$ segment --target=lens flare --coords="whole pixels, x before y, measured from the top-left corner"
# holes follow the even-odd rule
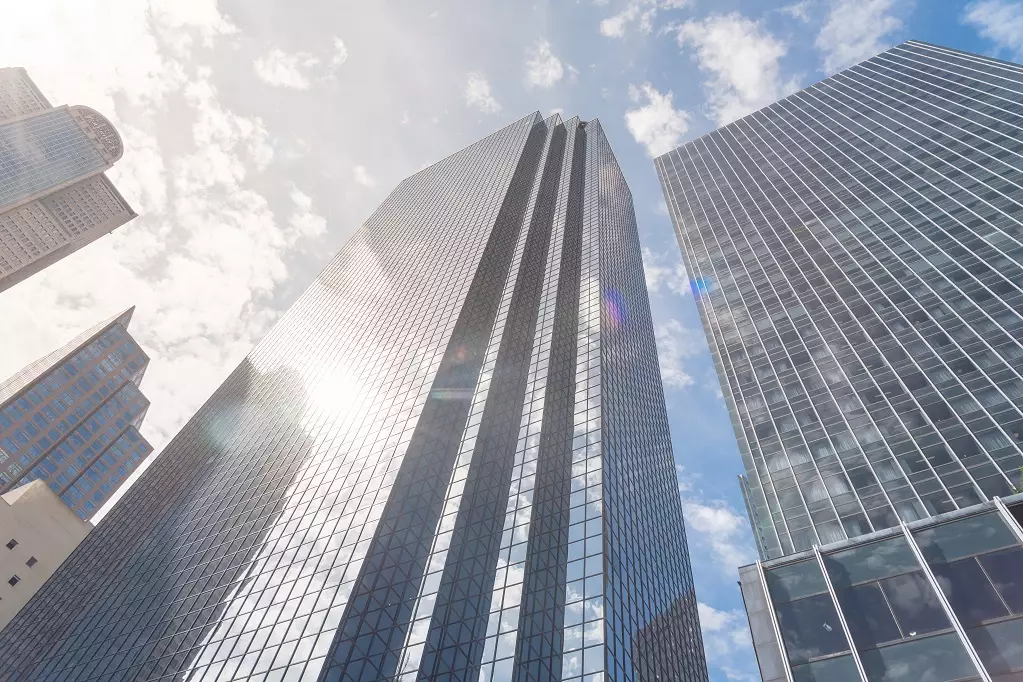
[[[603,298],[604,308],[608,317],[615,327],[620,326],[627,320],[627,311],[624,299],[618,290],[607,290]]]

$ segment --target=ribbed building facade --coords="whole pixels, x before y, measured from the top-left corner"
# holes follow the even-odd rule
[[[130,309],[79,334],[67,344],[27,366],[0,385],[0,494],[40,479],[81,519],[90,519],[153,449],[139,431],[150,402],[138,388],[150,360],[126,330],[134,309]]]
[[[631,195],[599,123],[530,115],[403,181],[0,637],[0,680],[377,681],[706,680],[706,670]]]
[[[120,136],[107,119],[92,109],[81,106],[51,106],[23,68],[0,68],[0,292],[10,287],[134,218],[135,213],[104,174],[124,153]]]
[[[764,680],[892,681],[903,680],[1008,682],[1023,679],[1023,609],[1019,591],[1023,562],[1020,502],[1023,427],[1023,70],[1017,65],[911,40],[672,151],[656,162],[747,471],[741,482],[762,562],[739,570]]]

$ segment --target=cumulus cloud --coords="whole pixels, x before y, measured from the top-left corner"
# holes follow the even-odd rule
[[[526,82],[529,87],[538,87],[544,89],[549,89],[563,79],[565,69],[560,59],[552,53],[550,42],[540,39],[530,50],[527,56],[526,67]]]
[[[779,9],[782,13],[806,23],[810,21],[810,8],[812,4],[810,0],[800,0],[802,1],[784,6]]]
[[[336,36],[333,40],[333,52],[327,63],[319,57],[309,52],[303,51],[289,53],[275,47],[265,55],[255,59],[253,65],[256,75],[268,85],[302,90],[309,89],[315,81],[330,80],[334,77],[335,70],[348,60],[348,51],[343,41]]]
[[[629,27],[634,24],[641,33],[648,34],[653,30],[656,17],[660,11],[680,9],[688,5],[690,0],[629,0],[625,7],[617,13],[600,21],[600,31],[602,35],[612,38],[620,38],[624,37]]]
[[[657,157],[679,146],[683,135],[688,131],[689,113],[673,107],[673,94],[670,90],[666,93],[661,93],[648,82],[638,86],[630,86],[630,97],[633,102],[641,105],[627,111],[625,115],[626,127],[637,142],[644,146],[649,157]]]
[[[655,253],[651,249],[644,247],[642,252],[644,271],[648,292],[654,295],[661,294],[662,292],[684,296],[690,291],[685,267],[681,260],[680,252],[676,249],[671,249],[663,253]]]
[[[967,5],[962,16],[962,22],[975,28],[981,37],[992,42],[999,51],[1009,53],[1015,60],[1023,59],[1023,3],[1006,0],[981,0]]]
[[[679,27],[677,35],[679,46],[692,49],[701,70],[707,75],[706,86],[709,113],[718,125],[724,125],[773,102],[798,89],[797,79],[783,79],[780,72],[780,60],[786,53],[788,47],[760,24],[736,12],[723,15],[713,15],[702,20],[686,22]]]
[[[484,75],[477,72],[470,72],[467,76],[465,88],[465,97],[467,105],[478,110],[483,113],[488,114],[492,114],[500,112],[501,106],[491,93],[491,87],[489,82]]]
[[[894,13],[894,0],[834,0],[827,19],[814,43],[823,56],[822,69],[830,74],[873,56],[889,47],[889,36],[903,27],[902,21]]]
[[[366,168],[362,165],[358,165],[353,168],[353,176],[357,184],[367,188],[375,187],[376,183],[375,179],[371,176]]]
[[[738,682],[757,682],[759,678],[755,671],[735,667],[736,659],[746,654],[752,646],[748,623],[745,613],[740,609],[721,610],[700,601],[698,607],[701,631],[708,662],[711,666],[719,667],[729,679]]]
[[[22,63],[51,101],[89,104],[110,117],[126,142],[126,153],[108,174],[141,217],[52,266],[0,296],[0,317],[20,332],[5,339],[0,375],[8,376],[46,349],[54,349],[82,330],[134,304],[137,308],[130,330],[152,360],[141,388],[153,403],[141,430],[158,452],[272,324],[277,315],[269,305],[276,286],[287,277],[286,256],[326,229],[310,198],[294,188],[281,220],[254,181],[275,159],[272,136],[260,118],[233,111],[222,104],[211,68],[193,64],[196,55],[184,51],[233,33],[233,25],[212,0],[147,5],[133,0],[80,0],[74,3],[35,2],[20,8],[18,22],[0,22],[0,63]],[[159,123],[174,96],[174,117]],[[169,147],[161,125],[174,126]],[[96,42],[95,35],[118,35],[118,40]]]
[[[682,325],[678,320],[671,319],[654,327],[663,384],[669,388],[685,388],[694,384],[694,379],[685,369],[685,362],[701,352],[704,347],[703,335],[698,331]]]

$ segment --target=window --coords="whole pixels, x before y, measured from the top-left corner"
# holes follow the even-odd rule
[[[831,654],[847,651],[849,647],[839,621],[833,602],[827,593],[779,605],[776,609],[779,624],[789,661],[794,664],[804,663]]]
[[[30,557],[26,563],[26,565],[30,568],[35,567],[33,566],[37,563],[37,559],[33,556],[34,557]]]
[[[887,682],[917,682],[921,680],[940,682],[976,677],[976,671],[955,633],[906,642],[865,652],[860,656],[869,680],[883,680]]]
[[[15,539],[11,539],[6,545],[7,549],[12,550],[16,547],[18,543]]]
[[[9,585],[14,586],[19,582],[20,582],[20,578],[16,575],[13,575],[8,581]]]

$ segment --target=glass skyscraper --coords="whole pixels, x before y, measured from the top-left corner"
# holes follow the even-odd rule
[[[150,360],[126,331],[134,309],[130,309],[81,333],[62,347],[32,363],[0,385],[0,493],[6,493],[35,480],[45,481],[53,492],[82,519],[90,519],[153,449],[138,431],[150,403],[138,388]]]
[[[705,680],[707,676],[631,195],[599,123],[531,115],[404,180],[0,636],[0,681],[28,680],[347,681]]]
[[[891,682],[973,679],[1006,682],[1023,679],[1023,623],[1019,576],[1023,574],[1019,520],[1023,427],[1023,67],[911,40],[659,157],[656,162],[747,471],[741,482],[762,562],[739,571],[764,679]]]
[[[51,106],[23,68],[0,68],[0,292],[133,219],[135,213],[104,174],[123,155],[123,145],[119,135],[107,119],[97,112],[85,106]]]

